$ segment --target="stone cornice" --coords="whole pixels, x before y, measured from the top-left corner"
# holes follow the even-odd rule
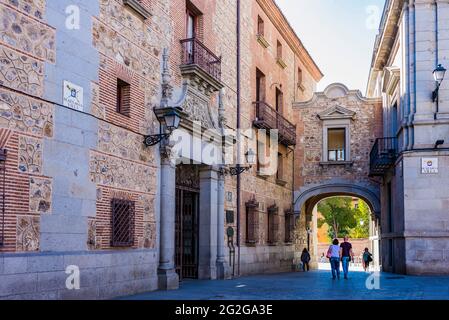
[[[367,96],[371,96],[375,85],[377,72],[383,69],[388,61],[392,51],[398,31],[398,24],[404,4],[404,0],[387,0],[384,9],[380,25],[379,33],[376,38],[374,46],[373,54],[367,89]]]
[[[323,78],[323,74],[297,35],[280,9],[277,5],[274,0],[256,0],[261,8],[269,18],[270,20],[296,55],[297,55],[304,64],[306,68],[317,82]]]

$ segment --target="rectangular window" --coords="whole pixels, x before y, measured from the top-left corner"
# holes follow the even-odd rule
[[[277,88],[276,89],[276,111],[282,115],[283,111],[283,95],[282,91]]]
[[[130,116],[131,89],[130,84],[120,79],[117,79],[117,102],[116,111],[119,113],[128,117]]]
[[[282,45],[278,40],[277,42],[277,57],[278,59],[282,59],[283,55],[281,54],[283,54],[282,49]]]
[[[278,220],[279,216],[278,215],[278,208],[276,207],[272,207],[268,209],[268,218],[267,233],[268,235],[267,240],[268,244],[272,244],[273,245],[277,243],[278,239],[278,229],[279,225]]]
[[[289,210],[285,212],[285,243],[292,243],[294,239],[294,223],[295,219],[293,214],[292,214],[291,210]]]
[[[346,161],[346,129],[342,128],[329,128],[328,131],[328,161]]]
[[[300,87],[301,88],[303,84],[303,73],[301,68],[298,68],[298,87]]]
[[[6,178],[5,180],[6,170],[6,150],[0,148],[0,247],[4,246],[4,242],[5,220],[5,201],[6,193],[5,186]]]
[[[111,204],[111,209],[112,217],[111,222],[112,226],[111,247],[132,247],[134,244],[134,227],[135,205],[133,201],[126,200],[120,199],[112,199]]]
[[[257,215],[256,206],[252,204],[247,203],[246,208],[246,243],[249,244],[256,244],[257,240],[258,228]]]
[[[265,75],[258,69],[256,69],[256,102],[265,101]]]
[[[277,171],[276,178],[278,180],[283,180],[283,157],[282,153],[278,153],[277,167]]]
[[[262,36],[266,35],[264,33],[264,20],[259,16],[258,16],[257,33],[258,36]]]

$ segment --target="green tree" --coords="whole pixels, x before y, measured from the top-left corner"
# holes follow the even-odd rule
[[[358,209],[354,209],[354,216],[357,222],[358,222],[356,226],[350,230],[349,236],[352,238],[357,239],[364,239],[369,238],[369,231],[370,211],[371,213],[369,206],[362,200],[360,200],[359,203]]]
[[[321,201],[318,205],[318,211],[322,214],[323,218],[318,219],[318,227],[320,228],[326,223],[329,227],[329,236],[332,238],[338,238],[343,237],[349,234],[351,230],[357,226],[357,221],[355,217],[355,209],[352,208],[352,198],[344,197],[334,197]]]

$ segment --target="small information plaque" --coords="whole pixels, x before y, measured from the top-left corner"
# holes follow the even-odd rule
[[[439,170],[438,169],[438,158],[422,158],[422,174],[438,174]]]
[[[84,111],[83,100],[83,88],[68,81],[64,81],[63,86],[63,105],[72,109],[74,109],[80,111]]]

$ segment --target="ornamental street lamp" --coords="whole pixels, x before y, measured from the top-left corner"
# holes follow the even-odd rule
[[[447,70],[446,70],[440,63],[434,71],[433,70],[433,74],[436,84],[436,88],[433,92],[432,96],[433,98],[433,102],[438,102],[439,89],[441,84],[443,81]]]
[[[145,136],[144,144],[148,147],[153,146],[158,144],[163,140],[169,138],[174,130],[178,129],[181,121],[182,113],[181,109],[177,107],[168,107],[164,108],[155,108],[154,112],[157,118],[161,125],[161,127],[165,128],[165,133],[158,134]]]
[[[256,159],[256,155],[254,151],[250,148],[249,150],[245,155],[246,160],[249,165],[250,166],[245,166],[243,167],[239,165],[232,167],[227,167],[229,168],[222,167],[221,170],[221,174],[224,175],[228,174],[232,176],[235,176],[240,175],[246,171],[249,171],[255,163]]]

